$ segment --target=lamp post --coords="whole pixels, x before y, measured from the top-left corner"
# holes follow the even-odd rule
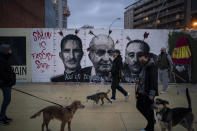
[[[156,19],[155,22],[155,28],[157,28],[157,23],[159,16],[160,12],[164,6],[164,4],[165,4],[167,0],[163,0],[162,4],[157,13]]]
[[[197,21],[193,21],[192,25],[193,27],[197,27]]]
[[[121,20],[121,18],[116,18],[116,20],[115,18],[109,26],[109,31],[111,27],[117,20]]]
[[[197,20],[195,21],[193,21],[191,25],[191,31],[192,29],[195,30],[197,29]]]

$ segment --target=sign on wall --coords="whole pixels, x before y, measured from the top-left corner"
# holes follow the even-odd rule
[[[13,70],[16,74],[17,81],[26,81],[27,79],[26,80],[27,71],[26,54],[26,38],[24,35],[23,37],[19,36],[2,36],[4,37],[0,37],[0,44],[8,44],[12,50],[12,55],[9,60],[9,62],[11,65]]]

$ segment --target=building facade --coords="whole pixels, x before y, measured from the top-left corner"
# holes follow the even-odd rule
[[[52,28],[56,27],[56,19],[55,21],[56,16],[55,11],[55,7],[53,1],[54,0],[45,0],[45,27],[48,28]]]
[[[132,4],[125,8],[124,17],[124,28],[127,29],[137,28],[142,29],[142,28],[147,29],[157,29],[155,28],[164,29],[182,29],[191,28],[192,24],[191,25],[192,21],[196,19],[196,12],[197,10],[196,5],[193,4],[196,3],[196,0],[138,0],[138,1]]]
[[[67,18],[70,14],[69,8],[68,8],[67,4],[67,0],[53,0],[55,6],[56,18],[56,27],[61,28],[67,28]]]
[[[0,28],[36,28],[55,27],[55,11],[54,7],[53,2],[52,0],[32,0],[34,1],[28,0],[22,0],[24,1],[18,0],[1,0],[0,5],[0,14],[1,18],[0,23]]]

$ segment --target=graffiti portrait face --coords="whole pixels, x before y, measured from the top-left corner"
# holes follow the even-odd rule
[[[140,52],[144,52],[144,46],[140,43],[136,42],[132,42],[134,43],[129,44],[126,49],[125,59],[125,63],[128,64],[129,68],[129,69],[131,72],[131,73],[135,74],[139,73],[140,68],[138,62],[137,57],[137,53]]]
[[[80,62],[82,58],[83,54],[82,48],[81,47],[78,41],[76,40],[65,40],[62,45],[60,55],[59,53],[61,60],[62,58],[63,63],[65,67],[65,69],[75,70],[80,67]]]
[[[102,73],[107,73],[111,70],[113,58],[114,43],[111,37],[110,37],[106,35],[98,35],[97,37],[93,38],[90,44],[91,49],[90,52],[89,56],[97,72]]]

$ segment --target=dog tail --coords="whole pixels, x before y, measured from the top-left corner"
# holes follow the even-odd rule
[[[40,115],[43,111],[43,109],[41,110],[30,117],[30,119],[33,119],[37,117],[37,116],[41,116]]]
[[[189,90],[190,89],[186,88],[186,95],[188,103],[188,109],[192,111],[191,102],[190,93],[189,95]]]
[[[109,88],[108,91],[106,93],[107,95],[110,91],[110,90]]]

